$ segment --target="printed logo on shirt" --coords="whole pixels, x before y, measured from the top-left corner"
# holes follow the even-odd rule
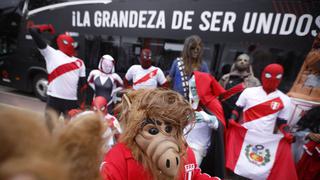
[[[76,61],[75,64],[79,69],[82,65],[82,61]]]
[[[195,168],[195,164],[188,164],[184,166],[185,168],[186,175],[185,176],[185,180],[191,180],[192,179],[192,175],[193,171]]]
[[[276,110],[280,107],[280,103],[275,101],[271,102],[270,106],[271,104],[271,108],[272,110]]]
[[[270,163],[270,150],[266,148],[262,145],[259,144],[254,146],[250,144],[246,146],[245,150],[245,154],[249,162],[258,166],[265,166],[269,161]]]

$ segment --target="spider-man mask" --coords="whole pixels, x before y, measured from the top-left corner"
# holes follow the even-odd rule
[[[71,56],[75,56],[75,46],[74,48],[75,44],[74,40],[71,36],[64,34],[60,34],[57,38],[57,45],[59,49],[60,50],[66,54],[66,55]]]
[[[261,80],[262,80],[262,84],[263,88],[266,92],[268,94],[276,90],[278,87],[282,79],[283,75],[283,71],[284,71],[282,66],[278,64],[271,64],[267,66],[263,69]]]

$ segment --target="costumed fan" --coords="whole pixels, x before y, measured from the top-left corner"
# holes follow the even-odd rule
[[[182,53],[180,57],[174,60],[171,66],[169,73],[167,77],[166,77],[169,83],[170,81],[172,85],[172,89],[178,92],[182,95],[187,99],[188,99],[189,92],[188,88],[189,88],[188,82],[191,77],[193,71],[198,71],[205,72],[209,73],[209,69],[208,66],[205,61],[204,62],[202,58],[203,52],[203,44],[202,40],[199,36],[195,35],[191,35],[185,39]]]
[[[189,122],[194,120],[194,113],[188,102],[180,95],[172,90],[156,89],[139,89],[123,95],[123,100],[121,104],[121,114],[120,121],[124,124],[123,133],[120,138],[120,142],[118,143],[107,153],[101,166],[101,172],[104,179],[116,179],[120,180],[141,179],[159,179],[163,180],[178,179],[219,179],[201,173],[199,168],[196,163],[194,155],[191,149],[187,147],[183,135],[183,129]]]
[[[254,76],[252,68],[250,61],[250,57],[246,54],[240,54],[237,58],[235,62],[233,64],[229,73],[224,75],[219,81],[223,88],[227,90],[232,89],[230,88],[235,88],[240,85],[240,88],[237,88],[237,91],[234,92],[233,96],[229,97],[228,99],[223,101],[224,112],[226,117],[226,118],[230,118],[231,112],[235,107],[236,106],[235,104],[241,92],[247,87],[255,87],[260,85],[260,83],[258,79]]]
[[[85,102],[85,91],[87,87],[86,80],[85,64],[82,60],[76,57],[75,44],[74,39],[70,36],[66,34],[61,34],[57,37],[56,42],[59,49],[57,50],[48,45],[38,32],[43,32],[48,31],[54,34],[54,28],[50,25],[33,25],[29,30],[30,34],[38,47],[40,52],[43,56],[46,62],[46,66],[48,77],[47,102],[46,113],[50,110],[55,111],[59,116],[62,112],[66,116],[69,110],[80,107],[84,108]],[[50,130],[52,128],[52,123],[50,119],[51,118],[47,118],[47,124]]]
[[[68,112],[69,116],[71,117],[71,121],[73,121],[79,117],[88,114],[98,114],[102,116],[101,119],[103,119],[103,124],[107,127],[105,133],[104,131],[103,137],[105,141],[104,146],[104,152],[107,152],[109,148],[113,146],[117,141],[119,136],[122,132],[122,129],[119,122],[117,118],[109,113],[107,109],[108,105],[107,100],[102,96],[98,96],[93,99],[91,107],[91,110],[84,111],[80,109],[73,109]]]
[[[120,76],[116,73],[115,74],[115,70],[114,63],[115,65],[114,59],[112,56],[105,54],[107,55],[102,56],[101,58],[97,69],[91,71],[88,77],[88,83],[90,86],[94,91],[94,95],[97,96],[101,96],[105,98],[108,102],[108,111],[109,113],[113,113],[113,109],[114,105],[117,101],[117,97],[116,95],[121,89],[122,91],[123,82]]]
[[[223,110],[220,102],[219,97],[226,92],[211,74],[195,71],[194,71],[189,83],[189,98],[191,105],[195,112],[196,116],[196,121],[194,125],[189,125],[184,131],[191,131],[186,136],[187,143],[193,150],[195,154],[197,163],[201,167],[202,171],[213,176],[217,176],[220,178],[224,178],[225,172],[224,145],[224,136],[225,120]]]
[[[289,128],[286,124],[292,113],[292,105],[289,97],[277,89],[283,76],[283,67],[278,64],[271,64],[265,67],[261,75],[262,85],[258,87],[246,88],[241,94],[236,102],[236,106],[229,121],[229,127],[227,132],[226,159],[226,166],[236,174],[252,179],[297,179],[294,163],[292,156],[290,144],[293,140],[293,135],[289,132]],[[239,119],[240,115],[242,115],[242,119]],[[279,129],[281,133],[276,133]],[[236,123],[240,120],[240,124]],[[236,147],[234,144],[238,144]]]
[[[150,49],[142,49],[140,55],[140,65],[132,65],[128,70],[125,76],[124,83],[125,81],[125,87],[129,88],[129,81],[131,85],[132,83],[132,88],[136,90],[142,88],[152,88],[163,87],[167,87],[167,81],[162,70],[160,68],[156,67],[151,64],[152,53]]]

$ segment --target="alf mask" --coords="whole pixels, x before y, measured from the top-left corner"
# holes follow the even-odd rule
[[[181,158],[185,155],[186,149],[186,143],[183,137],[183,129],[191,119],[194,119],[193,111],[187,101],[180,95],[170,90],[157,89],[155,90],[147,90],[143,89],[135,91],[129,93],[123,97],[123,101],[121,105],[122,113],[120,120],[124,125],[124,132],[120,140],[130,148],[134,157],[148,169],[156,179],[173,179],[177,176],[180,169],[183,165]]]

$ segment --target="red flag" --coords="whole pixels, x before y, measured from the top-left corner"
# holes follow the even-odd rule
[[[282,134],[267,134],[252,130],[249,130],[238,124],[231,122],[227,133],[226,156],[226,164],[227,168],[231,170],[235,173],[241,176],[252,179],[268,179],[272,180],[283,179],[297,180],[297,176],[294,163],[292,156],[291,147],[289,143],[284,139]]]

